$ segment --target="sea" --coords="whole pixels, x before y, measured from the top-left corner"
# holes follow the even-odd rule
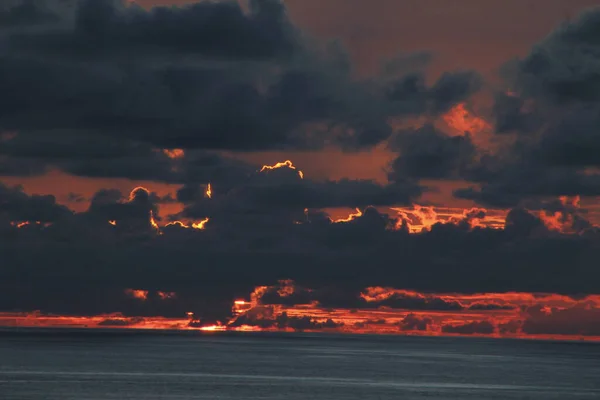
[[[224,332],[204,333],[74,330],[7,330],[0,331],[0,400],[96,400],[271,399],[294,400],[320,399],[325,400],[443,399],[452,400],[481,399],[541,399],[545,400],[600,399],[600,343],[461,338],[279,333]]]

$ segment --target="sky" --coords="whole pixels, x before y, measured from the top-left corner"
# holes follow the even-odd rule
[[[50,326],[175,327],[179,329],[312,330],[408,334],[593,339],[600,338],[600,274],[595,264],[600,244],[600,156],[600,1],[510,0],[501,2],[426,0],[261,0],[233,1],[10,0],[0,7],[0,255],[0,324]]]

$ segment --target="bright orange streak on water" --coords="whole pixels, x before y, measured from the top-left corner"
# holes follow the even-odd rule
[[[293,164],[291,160],[286,160],[283,162],[279,162],[273,165],[263,165],[259,172],[262,172],[268,170],[272,170],[284,167],[286,167],[290,169],[297,170],[299,177],[302,179],[304,178],[304,173],[300,170],[298,170],[297,169]]]
[[[116,226],[117,224],[116,220],[110,220],[107,222],[111,225]]]
[[[208,183],[205,194],[206,194],[206,197],[210,199],[211,197],[212,199],[212,190],[211,183]]]

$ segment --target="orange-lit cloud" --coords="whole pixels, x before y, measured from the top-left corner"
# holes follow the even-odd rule
[[[439,336],[447,335],[576,340],[600,340],[600,325],[595,318],[600,317],[600,294],[577,298],[557,294],[529,293],[493,293],[465,294],[453,293],[439,294],[380,287],[370,287],[363,290],[359,296],[366,302],[363,308],[323,307],[316,301],[295,305],[284,303],[270,304],[264,301],[266,292],[276,293],[283,298],[297,295],[299,290],[292,281],[282,280],[277,287],[260,286],[250,295],[251,301],[240,299],[232,301],[232,320],[215,323],[204,324],[194,318],[193,311],[180,318],[148,317],[125,317],[120,314],[109,314],[90,317],[76,316],[48,316],[38,312],[26,313],[0,313],[0,326],[39,327],[63,327],[161,329],[195,329],[208,332],[232,330],[247,331],[330,331],[342,333],[363,333]],[[388,300],[396,298],[411,300],[406,305],[415,305],[414,299],[428,301],[435,305],[442,301],[456,306],[447,309],[393,308]],[[141,301],[147,301],[149,291],[128,289],[125,294]],[[156,296],[163,301],[176,299],[176,292],[158,292]],[[382,304],[374,308],[368,304]]]
[[[163,300],[173,299],[177,297],[176,293],[174,292],[166,292],[158,291],[157,293],[160,299]]]
[[[565,234],[573,234],[578,232],[575,226],[575,216],[571,213],[566,212],[567,208],[574,211],[580,209],[580,197],[578,196],[571,197],[565,196],[561,196],[559,199],[560,203],[565,209],[557,211],[551,213],[547,211],[541,211],[539,214],[540,219],[548,229]]]
[[[126,288],[125,293],[131,297],[142,301],[146,301],[148,297],[148,291],[146,290],[131,289],[127,289]]]
[[[504,210],[468,209],[444,207],[423,206],[416,204],[411,207],[392,207],[391,210],[395,211],[400,219],[399,226],[404,223],[408,226],[410,233],[417,233],[430,230],[433,225],[438,224],[457,224],[463,222],[468,224],[470,228],[480,227],[484,228],[503,229],[505,225],[505,219],[508,211]]]
[[[264,171],[277,169],[281,168],[286,167],[293,170],[297,170],[298,175],[302,180],[304,177],[304,173],[300,170],[298,170],[297,169],[290,160],[288,160],[281,162],[277,162],[276,164],[272,165],[263,165],[259,172],[263,172]]]
[[[354,209],[357,212],[349,214],[349,216],[345,218],[333,219],[330,218],[331,221],[335,223],[344,223],[352,221],[357,218],[361,217],[364,213],[358,208]]]
[[[175,226],[186,229],[194,229],[201,230],[205,229],[207,223],[209,222],[210,218],[208,218],[208,217],[200,221],[196,222],[195,222],[190,225],[184,223],[180,221],[174,221],[166,224],[165,227],[174,226]]]
[[[475,115],[466,109],[466,105],[464,103],[460,103],[455,106],[442,117],[445,123],[457,134],[463,134],[467,132],[475,136],[484,131],[491,129],[491,125],[482,118]]]
[[[185,155],[185,153],[183,149],[163,149],[163,153],[170,158],[175,159],[183,158]]]

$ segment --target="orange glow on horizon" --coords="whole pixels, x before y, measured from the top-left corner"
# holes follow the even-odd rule
[[[322,307],[315,299],[307,304],[285,305],[278,301],[274,304],[262,304],[262,297],[268,293],[286,297],[299,293],[316,293],[312,290],[297,287],[292,280],[280,280],[276,287],[258,286],[251,295],[251,301],[237,299],[232,301],[232,319],[224,323],[219,322],[202,326],[193,311],[187,312],[185,318],[145,317],[125,317],[120,313],[94,316],[74,316],[44,315],[39,312],[23,313],[0,313],[0,326],[31,327],[63,327],[76,326],[88,328],[176,329],[209,332],[236,331],[293,331],[409,335],[432,336],[462,336],[504,338],[577,340],[599,341],[600,335],[595,322],[600,315],[600,295],[589,295],[583,298],[575,298],[559,294],[518,292],[462,294],[458,293],[422,293],[417,291],[382,287],[367,287],[358,296],[365,303],[358,307],[350,300],[351,308],[338,308]],[[134,298],[144,301],[148,298],[148,291],[129,289],[124,292]],[[162,300],[175,299],[176,293],[157,291],[157,295]],[[569,331],[573,325],[577,329]]]
[[[284,167],[286,167],[293,170],[297,170],[298,175],[302,180],[304,177],[304,173],[300,170],[297,169],[293,164],[291,160],[286,160],[282,162],[277,162],[276,164],[272,165],[263,165],[259,172],[262,172],[267,170],[271,170],[278,169]]]
[[[525,322],[541,324],[537,326],[552,328],[555,323],[563,324],[557,328],[574,323],[579,325],[589,323],[594,315],[600,315],[600,295],[592,295],[578,299],[556,294],[540,294],[512,292],[507,293],[455,294],[426,294],[414,291],[381,287],[369,287],[362,291],[361,298],[369,304],[390,300],[408,299],[410,305],[419,300],[431,302],[440,309],[413,309],[391,308],[386,306],[352,309],[320,307],[317,303],[284,306],[280,304],[272,305],[260,303],[260,297],[271,288],[263,286],[256,289],[252,295],[253,301],[233,300],[233,319],[225,324],[218,323],[202,326],[194,318],[194,312],[187,312],[185,318],[141,317],[125,317],[119,313],[93,316],[74,316],[44,315],[38,312],[24,313],[0,313],[0,326],[19,327],[61,327],[199,330],[205,332],[242,331],[280,331],[333,332],[337,333],[436,336],[461,336],[503,338],[577,340],[600,341],[600,335],[594,335],[592,330],[587,335],[560,333],[560,329],[546,333],[526,330]],[[291,295],[296,289],[292,281],[286,280],[279,283],[279,290],[283,296]],[[130,290],[126,291],[136,298],[146,299],[148,291]],[[156,292],[163,293],[165,298],[173,298],[174,292]],[[286,325],[286,321],[296,321],[304,325]],[[453,304],[453,308],[444,308],[442,302]]]

